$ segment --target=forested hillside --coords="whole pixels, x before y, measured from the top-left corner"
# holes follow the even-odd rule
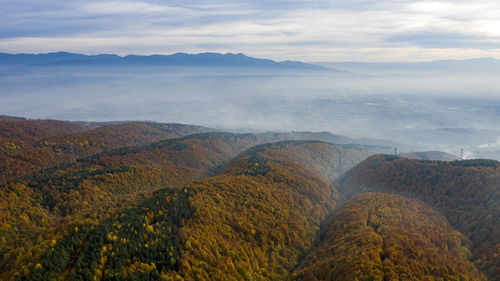
[[[195,208],[194,218],[187,223],[183,233],[186,240],[185,251],[176,274],[187,280],[282,280],[286,278],[297,263],[300,257],[312,247],[321,221],[335,206],[336,191],[333,187],[312,172],[304,169],[299,165],[268,160],[260,162],[246,162],[248,169],[240,170],[234,174],[226,174],[203,180],[189,185],[198,191],[192,201]],[[262,170],[253,170],[257,163]]]
[[[16,177],[30,175],[35,172],[63,163],[73,162],[79,158],[122,147],[148,144],[157,141],[179,137],[195,133],[206,132],[211,130],[203,127],[178,124],[145,123],[139,122],[111,125],[106,125],[93,128],[87,125],[82,125],[75,123],[47,120],[19,120],[21,121],[0,122],[0,138],[2,142],[0,149],[0,179],[11,179]]]
[[[485,160],[445,162],[412,160],[388,155],[369,156],[384,148],[343,143],[348,139],[333,134],[304,132],[240,134],[214,131],[199,126],[137,122],[107,125],[2,118],[2,147],[7,147],[5,140],[16,142],[18,150],[4,150],[0,186],[0,280],[485,280],[477,265],[492,281],[498,276],[499,162]],[[396,196],[364,193],[372,191],[397,194],[423,201],[430,205]]]
[[[37,172],[28,177],[19,177],[13,180],[5,180],[0,189],[0,204],[3,210],[0,217],[1,226],[0,251],[3,262],[0,264],[2,279],[18,276],[30,268],[32,262],[41,256],[53,240],[57,240],[70,227],[91,221],[99,221],[121,209],[133,206],[149,196],[154,191],[162,187],[173,186],[202,177],[200,170],[174,166],[168,167],[150,164],[139,166],[117,166],[95,165],[74,157],[74,163],[68,159],[63,163]],[[90,131],[56,137],[79,139],[84,133],[101,142],[117,140],[112,145],[122,140],[144,139],[144,131],[134,129],[143,124],[104,126]],[[175,124],[173,128],[180,128],[180,132],[170,130],[172,135],[182,135],[186,130],[185,126]],[[122,134],[117,134],[117,127],[121,127]],[[101,139],[99,131],[104,131],[104,135]],[[48,150],[49,155],[57,154],[57,151],[51,154],[52,150]],[[162,128],[168,128],[169,123]]]
[[[0,182],[8,178],[13,178],[30,173],[37,169],[41,168],[38,163],[50,161],[54,156],[52,150],[48,153],[35,148],[43,139],[63,135],[83,132],[92,129],[90,126],[77,124],[69,122],[52,120],[28,120],[12,118],[4,116],[0,121]],[[58,163],[53,160],[51,164]]]
[[[98,248],[104,245],[106,249],[125,247],[130,255],[130,259],[124,258],[117,263],[110,263],[114,255],[123,255],[120,250],[100,252],[101,263],[90,263],[87,271],[97,278],[102,277],[106,280],[116,273],[124,278],[131,278],[139,271],[142,277],[153,281],[159,276],[169,279],[178,275],[186,279],[203,279],[232,280],[253,276],[258,279],[286,278],[300,258],[312,246],[321,222],[335,207],[337,195],[334,187],[329,184],[326,178],[304,167],[310,163],[322,161],[319,151],[329,149],[336,154],[345,154],[360,158],[368,153],[362,149],[349,148],[344,151],[343,147],[325,143],[304,141],[280,143],[275,146],[261,145],[269,154],[278,148],[278,154],[287,155],[296,161],[292,162],[276,157],[245,158],[245,155],[253,155],[252,151],[245,152],[232,163],[237,163],[238,167],[228,167],[224,174],[188,184],[187,188],[182,185],[177,189],[194,194],[188,204],[194,215],[179,231],[164,233],[165,237],[148,236],[132,242],[134,246],[125,246],[115,242],[130,238],[131,233],[117,234],[108,227],[105,231],[81,234],[92,238],[78,238],[78,245],[70,246],[66,259],[56,266],[49,264],[52,258],[43,259],[34,274],[28,277],[35,279],[55,271],[54,276],[67,276],[72,280],[83,273],[73,266],[75,260],[85,259],[76,252],[75,248],[93,248],[87,241],[101,241]],[[177,239],[184,243],[184,255],[172,254],[166,262],[158,256],[139,256],[141,246],[154,247],[169,239]],[[157,224],[163,221],[163,216],[155,225],[149,222],[159,215],[166,213],[164,209],[154,210],[150,209],[137,217],[145,219],[142,228],[158,229]],[[121,225],[121,211],[115,215],[115,229],[129,229],[130,225]],[[330,167],[330,171],[337,173],[336,168],[341,169],[352,164],[334,160],[339,167]],[[204,140],[221,140],[211,135]],[[80,229],[89,229],[93,226],[80,225]],[[73,231],[67,234],[72,237],[78,234]],[[305,155],[310,155],[305,160],[299,161]],[[54,250],[61,251],[56,243]],[[255,166],[262,170],[256,173]],[[124,210],[125,216],[131,211]],[[71,239],[67,236],[60,241]],[[224,135],[224,139],[234,139]],[[168,271],[175,268],[176,272]]]
[[[0,137],[13,141],[18,141],[16,142],[31,144],[44,138],[66,134],[83,132],[92,129],[92,126],[79,124],[71,122],[55,120],[32,120],[20,119],[4,117],[5,118],[0,119]]]
[[[386,155],[375,155],[362,162],[340,178],[338,187],[340,191],[347,199],[365,192],[379,192],[394,193],[424,201],[443,214],[451,224],[467,236],[473,243],[472,253],[475,263],[494,280],[500,277],[500,163],[492,160],[470,160],[446,162],[413,160]]]
[[[42,157],[34,157],[44,162],[46,158],[61,159],[59,164],[48,161],[37,166],[37,169],[18,170],[28,177],[5,178],[0,190],[2,207],[0,252],[3,261],[0,267],[3,280],[28,273],[42,257],[47,249],[65,233],[74,227],[87,225],[91,222],[99,222],[122,210],[133,206],[148,197],[156,190],[171,186],[178,186],[209,175],[214,175],[223,167],[225,162],[247,148],[273,138],[285,139],[285,134],[264,133],[260,134],[197,133],[207,129],[199,127],[174,124],[131,123],[100,126],[95,128],[83,127],[75,133],[39,133],[40,137],[27,138],[30,145],[24,150],[33,151],[43,144],[47,149],[40,149]],[[61,148],[68,144],[72,144],[73,152]],[[171,139],[158,142],[152,141],[162,138]],[[19,160],[19,155],[13,155],[14,162]],[[367,156],[367,152],[363,152],[358,158]],[[26,120],[19,123],[23,129],[24,122],[32,122]],[[290,134],[290,138],[297,138],[296,134]],[[12,137],[23,139],[19,134]],[[47,121],[32,121],[44,124]],[[195,133],[185,137],[181,135]],[[123,146],[127,148],[112,149]]]
[[[263,163],[268,160],[280,162],[287,162],[301,165],[304,169],[308,169],[323,177],[325,181],[332,182],[341,174],[366,158],[374,152],[359,145],[336,145],[329,143],[318,141],[283,141],[281,142],[271,143],[260,145],[253,147],[232,160],[225,169],[234,173],[241,169],[248,169],[253,173],[265,173],[264,168],[258,164]],[[254,167],[246,167],[249,163]]]
[[[444,218],[429,206],[421,202],[404,198],[396,195],[382,194],[364,194],[346,203],[325,225],[325,235],[320,245],[302,261],[292,276],[292,280],[336,280],[340,281],[359,280],[486,280],[469,259],[470,253],[466,246],[468,240],[460,233],[452,228]]]
[[[35,266],[31,273],[21,277],[22,280],[120,280],[126,278],[130,280],[161,280],[161,275],[175,268],[182,251],[179,229],[183,226],[184,221],[191,216],[192,210],[189,203],[194,191],[186,188],[181,189],[163,189],[156,192],[136,207],[128,209],[108,217],[96,224],[85,224],[75,227],[68,232],[65,237],[57,241],[53,240],[49,249],[44,256]]]

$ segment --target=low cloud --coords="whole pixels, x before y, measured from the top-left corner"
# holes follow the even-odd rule
[[[500,136],[497,141],[494,143],[489,143],[478,145],[478,148],[483,148],[481,149],[488,148],[500,148]]]

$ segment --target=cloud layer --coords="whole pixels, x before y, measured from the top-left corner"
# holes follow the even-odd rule
[[[162,1],[151,0],[133,1],[114,0],[110,1],[18,0],[0,0],[2,8],[0,12],[0,52],[17,53],[21,52],[38,53],[64,50],[90,54],[100,53],[137,54],[214,51],[219,52],[242,52],[249,55],[280,60],[291,59],[310,61],[338,61],[353,60],[376,61],[417,61],[439,59],[457,59],[488,56],[500,58],[500,2],[493,0],[466,1],[462,0],[444,1],[376,0],[301,1],[297,0],[257,1],[184,0]]]

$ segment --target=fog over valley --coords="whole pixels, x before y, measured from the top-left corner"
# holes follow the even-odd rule
[[[175,56],[164,56],[160,63],[148,61],[151,57],[71,57],[66,53],[57,53],[52,58],[33,56],[24,61],[18,56],[4,55],[0,64],[0,113],[7,115],[39,119],[58,119],[76,121],[103,121],[142,120],[185,123],[241,132],[248,131],[326,131],[352,138],[357,142],[399,147],[400,152],[430,150],[439,150],[458,155],[464,148],[464,157],[500,159],[500,81],[496,78],[500,72],[500,62],[493,59],[483,59],[460,61],[437,61],[425,63],[318,63],[308,64],[296,62],[277,63],[269,60],[258,60],[242,55],[220,54],[184,55],[191,63],[175,62]]]

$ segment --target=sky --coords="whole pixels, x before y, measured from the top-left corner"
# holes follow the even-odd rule
[[[484,57],[500,58],[500,1],[492,0],[415,1],[409,0],[236,0],[229,1],[209,0],[144,0],[138,1],[110,0],[0,0],[0,52],[13,53],[40,53],[66,51],[88,54],[115,53],[120,55],[135,54],[169,54],[177,52],[198,53],[202,52],[243,53],[251,56],[279,60],[298,60],[311,62],[356,61],[425,61],[441,59],[462,59]]]

